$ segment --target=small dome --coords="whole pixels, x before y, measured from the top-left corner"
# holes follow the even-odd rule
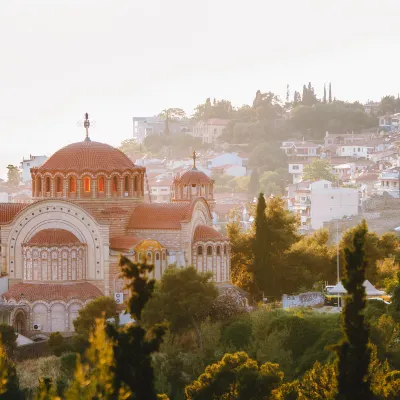
[[[109,145],[102,143],[88,140],[86,141],[74,143],[66,146],[56,152],[42,165],[37,169],[39,172],[52,171],[104,171],[111,172],[115,170],[121,171],[136,168],[135,164],[121,151]]]
[[[36,233],[26,244],[30,246],[60,246],[77,245],[81,244],[78,238],[72,233],[66,230],[62,229],[45,229]]]
[[[187,185],[194,184],[208,184],[213,183],[213,180],[209,177],[203,172],[199,171],[196,167],[192,169],[185,172],[179,177],[175,179],[175,183],[183,184]]]

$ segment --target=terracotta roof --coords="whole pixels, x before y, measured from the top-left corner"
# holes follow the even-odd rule
[[[194,241],[205,241],[209,240],[216,241],[228,240],[227,238],[222,235],[222,234],[211,227],[203,225],[200,225],[196,227],[194,234]]]
[[[190,219],[191,203],[144,203],[137,206],[134,210],[128,224],[128,228],[133,229],[181,229],[181,222]]]
[[[35,234],[27,243],[28,245],[33,246],[56,246],[71,245],[82,244],[79,240],[74,234],[69,231],[62,229],[43,229]]]
[[[365,173],[367,174],[363,174],[355,178],[355,181],[374,181],[378,180],[379,175],[376,173]]]
[[[82,282],[76,283],[52,284],[54,283],[38,284],[18,283],[10,287],[10,289],[2,295],[7,301],[12,299],[16,301],[23,299],[31,302],[39,300],[49,301],[61,300],[68,301],[74,299],[79,299],[83,301],[89,300],[103,295],[101,291],[95,286],[87,282]]]
[[[114,250],[128,251],[132,249],[144,239],[142,239],[132,235],[123,235],[121,236],[117,236],[110,239],[110,248]]]
[[[6,224],[10,223],[19,212],[29,205],[30,204],[22,203],[0,203],[0,224]]]
[[[55,153],[39,167],[36,169],[39,171],[57,170],[66,171],[70,170],[77,171],[110,171],[119,170],[119,171],[136,168],[135,164],[121,151],[109,145],[103,143],[92,141],[84,141],[71,144],[62,148]]]
[[[186,185],[191,184],[208,184],[213,182],[214,181],[205,174],[205,173],[193,168],[192,169],[185,172],[179,177],[174,180],[175,183],[186,184]]]

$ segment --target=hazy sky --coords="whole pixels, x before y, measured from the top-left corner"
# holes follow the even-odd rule
[[[332,81],[333,95],[341,99],[365,101],[400,91],[398,59],[400,0],[245,0],[117,0],[113,1],[93,0],[17,0],[0,2],[0,175],[4,174],[4,165],[18,163],[30,154],[50,154],[64,145],[84,139],[84,130],[76,125],[86,111],[96,123],[91,132],[92,139],[116,145],[132,135],[132,116],[154,115],[166,107],[181,107],[190,114],[194,107],[208,97],[226,98],[236,106],[251,102],[257,89],[274,92],[284,97],[287,82],[294,89],[301,90],[302,84],[311,80],[318,93],[322,93],[324,82]]]

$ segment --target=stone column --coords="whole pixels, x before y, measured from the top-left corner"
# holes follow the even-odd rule
[[[91,179],[91,191],[92,197],[94,200],[97,196],[97,179]]]
[[[77,178],[76,181],[76,198],[79,199],[81,198],[81,178]]]
[[[105,186],[106,198],[108,198],[108,200],[111,196],[111,180],[110,178],[106,178],[105,181]]]

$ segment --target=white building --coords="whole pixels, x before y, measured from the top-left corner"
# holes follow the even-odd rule
[[[336,154],[341,157],[348,157],[363,158],[367,158],[369,153],[370,154],[374,151],[374,147],[373,146],[361,145],[339,145],[336,151]]]
[[[238,153],[222,153],[206,160],[206,165],[204,165],[208,168],[212,168],[224,166],[228,165],[235,166],[244,166],[246,163],[247,159],[244,158],[239,156]]]
[[[358,189],[350,188],[340,188],[332,187],[332,182],[325,180],[311,182],[307,187],[296,190],[293,205],[293,211],[299,215],[301,220],[301,228],[304,230],[314,230],[322,228],[324,223],[336,219],[340,219],[344,217],[354,216],[358,215],[359,201],[359,196]]]
[[[396,198],[400,198],[400,170],[399,168],[397,168],[382,171],[379,177],[379,183],[377,188],[378,194],[382,194],[385,192],[389,193],[392,196]]]
[[[44,155],[40,156],[35,156],[29,155],[31,156],[27,159],[23,159],[20,165],[21,171],[22,169],[21,180],[25,183],[31,181],[31,174],[30,169],[34,167],[40,167],[48,158],[48,157]]]
[[[218,137],[221,136],[224,131],[228,125],[229,120],[225,119],[216,118],[212,118],[205,121],[199,121],[194,125],[193,132],[193,137],[198,137],[202,139],[202,143],[215,143]]]
[[[309,161],[289,161],[288,167],[288,171],[292,176],[292,182],[295,184],[301,182],[303,174],[304,166],[310,163]]]

